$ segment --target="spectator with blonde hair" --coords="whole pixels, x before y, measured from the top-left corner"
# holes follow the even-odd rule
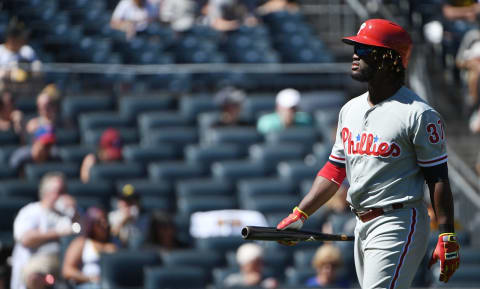
[[[37,106],[38,116],[29,120],[26,126],[27,133],[31,134],[35,132],[40,126],[44,126],[46,125],[54,127],[58,127],[58,114],[60,97],[60,93],[55,84],[49,84],[41,91],[37,97],[36,104]]]
[[[316,271],[316,275],[308,279],[305,284],[307,287],[334,288],[349,288],[350,284],[349,280],[343,280],[338,278],[338,271],[343,265],[343,263],[340,249],[330,244],[325,244],[318,248],[312,260],[312,266]]]

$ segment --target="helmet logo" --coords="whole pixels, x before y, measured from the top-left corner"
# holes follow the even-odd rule
[[[366,27],[366,23],[362,23],[357,33],[357,35],[360,34],[361,31]]]

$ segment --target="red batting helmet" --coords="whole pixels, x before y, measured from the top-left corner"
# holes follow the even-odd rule
[[[393,22],[383,19],[369,19],[361,25],[359,30],[356,36],[344,37],[341,41],[351,45],[358,43],[366,45],[382,47],[391,49],[399,53],[402,58],[402,63],[405,69],[407,67],[412,47],[412,41],[409,34],[399,25]]]

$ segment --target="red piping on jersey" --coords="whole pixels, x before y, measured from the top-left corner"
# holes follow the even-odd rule
[[[395,288],[395,284],[398,278],[400,270],[403,264],[404,258],[407,252],[412,239],[413,234],[415,230],[416,220],[416,209],[412,207],[412,223],[411,221],[410,231],[407,239],[407,243],[405,245],[401,256],[393,278],[391,284],[389,288],[391,289]]]
[[[333,155],[330,155],[330,157],[336,160],[341,161],[345,161],[345,158],[341,158]]]
[[[446,155],[442,157],[440,157],[440,158],[428,161],[423,161],[417,160],[417,163],[422,164],[427,164],[434,163],[445,159],[449,156]]]

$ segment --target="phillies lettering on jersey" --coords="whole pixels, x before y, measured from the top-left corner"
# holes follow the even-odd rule
[[[371,133],[365,133],[359,134],[354,138],[352,137],[352,133],[346,126],[342,130],[342,140],[344,144],[344,149],[347,154],[354,154],[374,156],[387,157],[396,157],[400,156],[401,152],[400,146],[393,142],[391,143],[384,141],[380,141],[378,137]]]

